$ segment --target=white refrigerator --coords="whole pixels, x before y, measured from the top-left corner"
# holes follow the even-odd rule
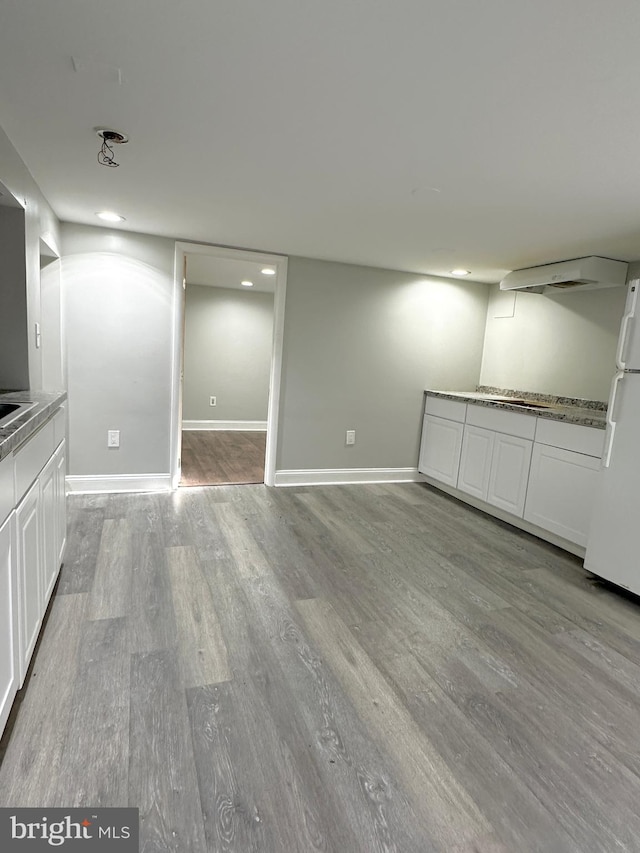
[[[607,413],[607,433],[597,492],[595,497],[584,563],[586,569],[599,576],[640,595],[640,302],[638,298],[640,279],[629,282],[627,300],[623,317],[617,351],[617,372],[614,378]]]

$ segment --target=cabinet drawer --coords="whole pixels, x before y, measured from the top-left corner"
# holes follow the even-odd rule
[[[66,436],[66,410],[64,406],[57,410],[53,417],[54,435],[54,447],[58,447],[60,443]]]
[[[537,419],[535,415],[529,415],[470,404],[467,409],[466,423],[498,432],[527,439],[533,439],[535,432]]]
[[[19,502],[41,471],[55,450],[55,432],[53,419],[50,419],[32,436],[14,452],[16,503]]]
[[[539,418],[536,429],[535,440],[538,443],[589,455],[594,457],[601,458],[605,439],[605,430],[581,425]]]
[[[426,414],[444,418],[459,422],[464,423],[467,408],[467,404],[462,401],[458,401],[435,397],[427,395],[425,410]]]
[[[15,506],[14,473],[14,464],[12,454],[0,460],[0,527]]]

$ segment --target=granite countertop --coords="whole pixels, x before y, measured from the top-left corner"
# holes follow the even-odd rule
[[[25,391],[0,392],[0,402],[31,402],[36,404],[32,408],[19,417],[12,421],[4,428],[0,428],[0,460],[7,456],[35,432],[67,398],[67,391],[53,392]]]
[[[606,416],[607,404],[604,402],[526,392],[482,386],[478,386],[475,391],[444,391],[424,389],[430,395],[447,399],[465,401],[489,407],[498,408],[529,414],[533,414],[539,417],[602,429],[606,428]],[[532,405],[513,404],[510,399],[524,400]]]

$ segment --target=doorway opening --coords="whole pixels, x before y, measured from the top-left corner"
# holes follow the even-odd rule
[[[172,486],[177,487],[254,483],[274,484],[275,459],[287,258],[275,255],[196,244],[177,243],[176,248],[176,273],[181,272],[176,289],[176,359],[178,377],[174,403]]]
[[[183,425],[182,436],[182,457],[180,487],[224,485],[244,485],[264,482],[264,464],[266,448],[266,431],[213,430],[186,429]]]

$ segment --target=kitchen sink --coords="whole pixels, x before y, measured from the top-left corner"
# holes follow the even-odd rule
[[[520,406],[530,408],[551,408],[555,404],[547,403],[537,402],[519,399],[504,398],[501,402],[506,403],[512,405]]]
[[[4,428],[34,407],[36,403],[30,402],[0,402],[0,429]]]

